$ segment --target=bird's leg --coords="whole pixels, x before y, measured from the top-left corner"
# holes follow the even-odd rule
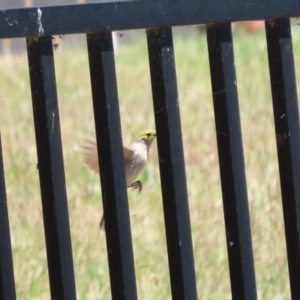
[[[142,182],[138,180],[139,181],[133,182],[130,186],[129,184],[128,188],[132,187],[134,189],[138,189],[140,193],[142,190],[142,186],[143,188]]]
[[[129,184],[128,188],[138,189],[139,190],[139,194],[142,190],[142,186],[143,188],[142,182],[138,180],[139,181],[133,182],[130,186]],[[103,216],[102,214],[102,218],[101,218],[99,226],[101,230],[102,229],[105,230],[104,214]]]
[[[103,214],[101,219],[100,222],[99,226],[101,230],[102,229],[105,230],[104,216],[104,214]]]

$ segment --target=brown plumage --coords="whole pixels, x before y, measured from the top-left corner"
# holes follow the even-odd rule
[[[147,162],[148,156],[148,152],[151,145],[156,136],[155,130],[146,130],[139,135],[138,139],[133,142],[130,146],[123,146],[123,150],[125,170],[126,176],[127,187],[137,189],[141,192],[142,188],[142,181],[134,181],[143,169]],[[85,139],[81,147],[82,149],[83,162],[90,170],[99,175],[99,165],[98,161],[97,144],[95,140]],[[100,224],[100,228],[102,228],[104,224],[103,215]]]

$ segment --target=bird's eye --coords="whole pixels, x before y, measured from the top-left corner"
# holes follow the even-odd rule
[[[148,138],[149,138],[151,134],[149,133],[146,134]]]

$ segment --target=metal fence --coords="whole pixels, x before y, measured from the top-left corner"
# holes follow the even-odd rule
[[[102,0],[13,0],[15,1],[7,0],[0,0],[0,10],[6,10],[12,8],[34,7],[43,6],[65,5],[101,2],[105,2]],[[25,52],[24,40],[16,38],[18,39],[4,39],[0,40],[0,54],[9,55]],[[73,35],[69,36],[68,40],[59,46],[61,47],[71,47],[84,45],[84,38],[79,35]],[[124,39],[118,39],[118,42],[124,41]],[[116,41],[116,36],[114,36],[114,37]]]
[[[261,0],[203,1],[145,1],[137,1],[0,10],[0,38],[26,37],[37,149],[51,296],[52,299],[75,299],[76,295],[66,195],[53,55],[52,35],[78,33],[86,33],[88,50],[97,140],[101,165],[101,183],[106,224],[106,234],[112,299],[137,299],[133,255],[120,130],[120,119],[112,38],[111,31],[143,28],[147,29],[147,37],[158,147],[171,287],[173,299],[197,299],[184,161],[171,27],[179,25],[207,24],[207,35],[222,189],[223,197],[232,299],[256,299],[256,289],[241,133],[235,72],[233,46],[230,21],[266,19],[266,31],[281,185],[291,293],[292,299],[300,299],[300,144],[299,121],[290,24],[289,17],[300,16],[300,2],[296,0],[267,0],[262,4]],[[10,300],[16,299],[3,166],[1,157],[0,199],[0,298]]]

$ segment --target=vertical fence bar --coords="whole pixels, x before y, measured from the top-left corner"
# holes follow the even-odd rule
[[[122,143],[120,118],[115,67],[112,37],[111,32],[100,32],[87,35],[87,39],[94,111],[100,170],[101,183],[106,233],[107,249],[109,265],[112,298],[117,300],[124,299],[132,300],[137,299],[133,254],[126,184]]]
[[[70,232],[66,192],[60,129],[54,66],[52,42],[51,36],[47,36],[34,39],[28,37],[27,42],[28,57],[33,109],[37,150],[43,213],[46,244],[49,276],[51,293],[52,299],[76,299]]]
[[[1,138],[0,140],[0,299],[7,300],[12,300],[16,299],[16,295],[14,277],[13,264],[11,248],[11,244],[9,228],[9,222],[7,204],[6,193],[4,172],[3,165],[3,160]]]
[[[273,21],[266,21],[266,33],[268,48],[269,65],[273,103],[273,107],[275,126],[278,157],[281,187],[283,209],[287,250],[290,281],[292,299],[300,299],[300,286],[299,282],[300,276],[300,141],[299,120],[297,92],[294,66],[292,42],[290,23],[289,19],[281,19]]]
[[[217,141],[218,148],[221,182],[224,207],[224,212],[226,232],[232,294],[232,298],[237,300],[248,299],[257,299],[256,292],[255,277],[252,247],[250,223],[246,185],[245,172],[240,121],[238,100],[234,62],[234,58],[231,28],[230,23],[222,23],[209,26],[207,26],[207,37],[211,76]]]
[[[186,299],[188,300],[197,299],[197,295],[192,245],[186,181],[180,118],[176,76],[173,44],[171,27],[157,30],[149,30],[147,34],[151,79],[157,136],[161,181],[168,253],[172,295],[173,299]]]

